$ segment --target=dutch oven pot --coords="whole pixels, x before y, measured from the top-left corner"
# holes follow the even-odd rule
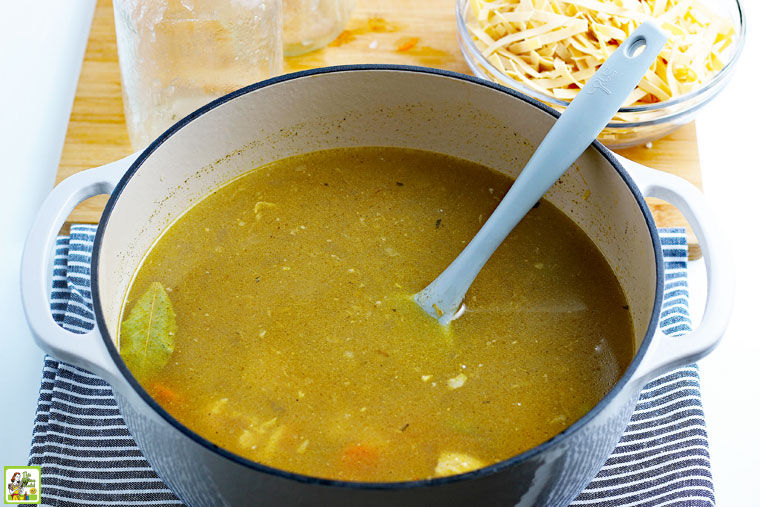
[[[368,65],[320,69],[283,76],[247,87],[212,102],[177,123],[140,154],[72,176],[57,186],[45,201],[28,239],[22,262],[22,296],[28,321],[39,346],[59,359],[97,373],[112,385],[123,417],[143,453],[169,487],[191,505],[279,504],[346,505],[566,504],[572,500],[596,474],[623,433],[643,384],[654,376],[702,357],[716,345],[728,322],[733,288],[731,269],[719,230],[708,213],[701,193],[683,180],[616,157],[596,141],[548,192],[545,197],[577,223],[601,250],[616,274],[628,300],[634,323],[637,353],[622,378],[597,406],[561,434],[519,455],[483,469],[451,477],[400,483],[363,483],[318,479],[275,469],[238,457],[192,432],[160,407],[134,379],[114,347],[121,309],[132,277],[148,249],[167,227],[187,209],[223,183],[251,169],[285,157],[326,148],[381,145],[429,150],[484,164],[515,176],[558,116],[556,112],[517,92],[468,76],[417,67]],[[677,338],[664,335],[657,326],[663,291],[663,266],[657,230],[642,195],[664,198],[679,207],[696,232],[705,258],[709,288],[703,321],[695,331]],[[95,329],[79,336],[62,329],[53,321],[49,306],[51,260],[56,235],[72,208],[87,197],[111,193],[96,234],[91,268]]]

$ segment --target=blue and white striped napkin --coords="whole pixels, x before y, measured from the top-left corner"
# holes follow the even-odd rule
[[[715,504],[706,428],[700,393],[698,367],[694,364],[656,378],[643,388],[629,424],[617,446],[596,477],[571,505],[637,506],[672,505],[706,506]],[[687,271],[688,246],[684,230],[680,228],[659,228],[665,272],[664,296],[659,325],[665,334],[678,336],[690,331]]]
[[[30,465],[42,465],[42,504],[59,506],[90,505],[181,505],[181,501],[166,487],[147,462],[131,437],[120,415],[109,385],[93,374],[46,357],[30,455]],[[622,506],[679,505],[699,506],[715,504],[705,424],[701,403],[697,367],[693,365],[664,375],[645,386],[626,432],[598,475],[572,505]],[[70,236],[58,238],[55,260],[51,306],[54,318],[61,326],[74,332],[84,332],[94,325],[91,295],[89,288],[90,259],[96,226],[78,225],[71,228]],[[665,265],[665,293],[660,325],[665,333],[679,335],[690,329],[686,264],[687,244],[683,229],[660,229]]]

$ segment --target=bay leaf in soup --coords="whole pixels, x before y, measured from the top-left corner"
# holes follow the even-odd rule
[[[120,352],[127,365],[138,381],[143,382],[151,378],[166,365],[175,348],[176,316],[167,292],[160,282],[152,282],[147,291],[138,298],[126,319],[122,322],[120,341]]]

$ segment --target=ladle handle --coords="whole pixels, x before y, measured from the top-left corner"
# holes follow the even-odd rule
[[[442,324],[446,324],[455,314],[472,282],[490,257],[516,225],[551,186],[589,146],[618,110],[638,84],[667,40],[666,35],[652,22],[647,21],[641,24],[606,61],[576,96],[545,137],[500,204],[472,240],[442,274],[415,296],[416,301],[431,315],[437,316]]]

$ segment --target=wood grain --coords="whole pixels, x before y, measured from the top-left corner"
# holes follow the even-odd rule
[[[346,30],[326,48],[309,54],[285,59],[285,72],[331,65],[363,63],[390,63],[429,66],[471,74],[458,48],[453,2],[449,0],[359,0]],[[56,183],[79,171],[111,162],[132,152],[125,125],[111,0],[98,0],[57,176]],[[650,149],[644,146],[620,150],[620,154],[648,166],[681,176],[701,188],[701,177],[694,124],[692,123],[653,143]],[[106,196],[98,196],[83,202],[71,213],[70,222],[98,222],[106,201]],[[660,201],[651,201],[650,206],[658,226],[686,226],[686,221],[674,207]],[[689,232],[690,256],[699,256],[694,235]]]

